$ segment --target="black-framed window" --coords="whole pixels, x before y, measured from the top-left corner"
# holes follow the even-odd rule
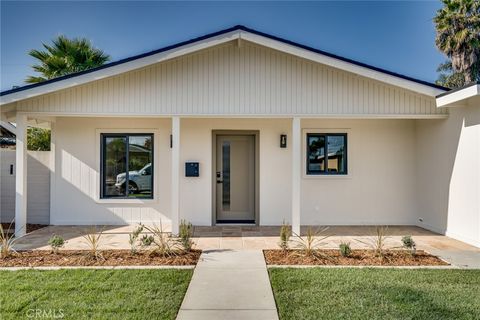
[[[307,133],[307,145],[306,170],[308,175],[347,175],[347,133]]]
[[[101,198],[134,198],[153,199],[153,176],[154,172],[153,149],[153,134],[136,133],[132,134],[114,133],[103,133],[101,136]]]

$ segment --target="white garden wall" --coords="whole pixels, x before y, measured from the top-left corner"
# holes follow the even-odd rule
[[[45,151],[29,151],[28,153],[27,202],[27,222],[35,224],[49,224],[50,220],[50,160],[51,152]],[[0,222],[11,223],[15,216],[15,150],[0,150]],[[10,166],[13,165],[13,174],[10,174]]]

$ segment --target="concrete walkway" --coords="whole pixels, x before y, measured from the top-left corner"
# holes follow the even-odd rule
[[[210,320],[219,319],[227,319],[231,320],[244,319],[254,320],[259,319],[265,320],[278,319],[275,303],[262,250],[239,250],[218,250],[204,251],[201,256],[200,261],[195,269],[193,277],[183,301],[177,319],[206,319]]]

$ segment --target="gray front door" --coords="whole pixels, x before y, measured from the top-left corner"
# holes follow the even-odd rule
[[[255,135],[218,135],[216,141],[216,168],[215,172],[216,190],[216,221],[219,223],[238,222],[255,223]]]

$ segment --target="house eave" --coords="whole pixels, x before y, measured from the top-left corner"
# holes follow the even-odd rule
[[[437,96],[436,101],[437,108],[450,107],[459,107],[471,105],[480,105],[480,84],[477,83],[449,92]]]

